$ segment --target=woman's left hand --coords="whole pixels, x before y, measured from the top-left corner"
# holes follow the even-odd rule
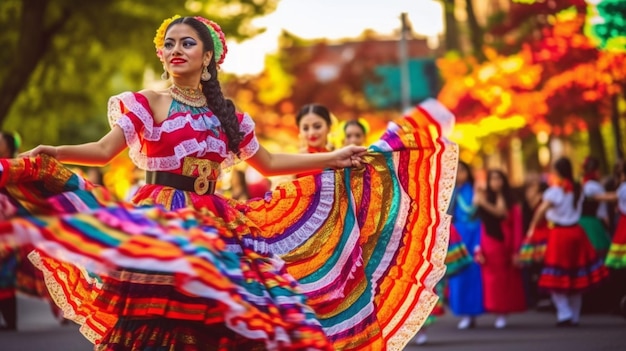
[[[363,157],[367,152],[366,148],[360,146],[350,145],[331,152],[333,156],[330,162],[331,162],[330,167],[336,169],[351,167],[359,168],[362,167],[364,162]]]

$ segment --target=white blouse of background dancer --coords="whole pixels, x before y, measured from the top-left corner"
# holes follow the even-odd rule
[[[622,215],[626,215],[626,182],[622,182],[618,188],[616,192],[617,196],[618,206],[619,210]]]
[[[586,198],[596,198],[597,196],[605,194],[606,192],[605,188],[603,187],[601,183],[595,180],[589,180],[584,183],[583,188],[583,192]],[[601,219],[608,220],[608,204],[605,202],[600,202],[597,209],[596,216]]]
[[[546,219],[550,222],[563,226],[569,226],[578,223],[582,212],[582,203],[584,198],[584,194],[581,194],[578,203],[575,207],[571,205],[574,203],[574,192],[565,192],[563,188],[554,186],[546,190],[543,195],[543,200],[550,203],[551,205],[546,213]]]

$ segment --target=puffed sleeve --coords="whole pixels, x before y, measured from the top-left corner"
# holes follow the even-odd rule
[[[616,192],[617,193],[618,201],[618,207],[619,209],[622,214],[626,214],[626,183],[621,183]]]
[[[549,187],[544,193],[542,199],[543,197],[543,200],[548,202],[554,205],[558,205],[563,201],[565,193],[564,193],[563,189],[559,187],[553,186],[554,187]]]
[[[243,161],[255,155],[259,148],[259,143],[255,133],[255,124],[251,117],[246,113],[238,113],[237,116],[239,120],[240,130],[244,135],[242,140],[239,145],[239,154],[238,156],[229,151],[228,157],[224,160],[222,164],[224,168],[229,168],[241,161]]]
[[[111,127],[119,126],[123,131],[129,151],[129,155],[131,159],[139,168],[146,169],[147,161],[147,157],[143,149],[145,137],[152,134],[154,127],[154,121],[148,101],[144,96],[138,93],[130,92],[125,92],[111,97],[108,102],[108,120]]]
[[[588,197],[592,197],[598,195],[603,194],[606,192],[604,188],[599,182],[593,181],[589,181],[584,184],[583,189],[584,194]]]

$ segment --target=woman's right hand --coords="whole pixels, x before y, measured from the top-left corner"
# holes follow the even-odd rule
[[[485,199],[485,191],[483,188],[477,187],[474,190],[474,194],[472,200],[474,205],[477,206],[481,206],[483,203]]]
[[[474,260],[477,264],[481,264],[481,265],[485,263],[485,258],[481,248],[478,245],[474,250],[474,257],[473,255]]]
[[[22,158],[23,157],[33,157],[37,156],[41,154],[45,154],[55,158],[57,157],[57,147],[53,146],[45,145],[40,145],[28,151],[19,154],[18,157]]]

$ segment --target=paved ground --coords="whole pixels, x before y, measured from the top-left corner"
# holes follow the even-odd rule
[[[435,351],[489,351],[493,350],[516,351],[626,351],[626,319],[616,315],[600,314],[587,314],[582,316],[580,326],[573,328],[558,328],[554,327],[555,315],[551,312],[530,312],[509,316],[507,328],[499,330],[493,328],[494,316],[488,315],[478,318],[476,328],[467,330],[456,330],[458,319],[449,315],[442,317],[427,330],[428,340],[426,344],[418,346],[411,344],[404,351],[430,350]]]
[[[418,351],[422,350],[443,351],[562,351],[626,351],[626,319],[617,316],[602,314],[592,314],[584,315],[579,328],[554,328],[554,315],[550,312],[528,312],[523,314],[511,316],[509,320],[509,327],[503,330],[495,330],[493,326],[494,316],[479,317],[476,329],[460,331],[456,329],[457,319],[449,315],[442,317],[428,329],[429,340],[427,344],[419,346],[410,345],[403,351]],[[92,345],[80,334],[76,325],[61,326],[54,320],[46,303],[25,297],[20,297],[18,307],[19,317],[18,332],[0,332],[0,351],[88,351],[93,349]]]

